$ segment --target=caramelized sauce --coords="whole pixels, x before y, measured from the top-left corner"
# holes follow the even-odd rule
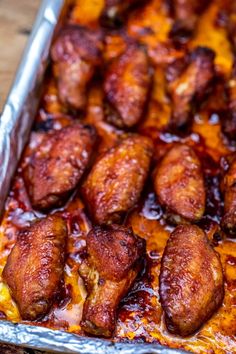
[[[155,342],[175,348],[181,348],[197,353],[236,353],[236,242],[222,233],[219,227],[223,209],[223,203],[220,191],[220,182],[224,168],[227,168],[227,160],[223,157],[233,152],[236,148],[228,143],[221,133],[220,117],[225,110],[222,87],[217,84],[207,100],[195,115],[191,132],[181,137],[170,133],[166,129],[171,113],[170,101],[165,88],[165,76],[163,62],[170,62],[182,55],[180,50],[169,50],[164,44],[173,21],[169,16],[162,0],[151,0],[143,8],[135,10],[128,18],[126,30],[115,31],[107,34],[104,56],[105,62],[121,53],[127,44],[127,37],[135,38],[147,46],[149,56],[152,63],[153,85],[145,117],[135,131],[148,136],[154,141],[155,147],[154,166],[175,141],[181,141],[194,147],[202,162],[207,192],[207,202],[205,215],[199,224],[206,232],[221,257],[225,279],[225,296],[223,304],[216,314],[194,335],[184,339],[170,334],[166,329],[159,300],[159,287],[158,280],[161,258],[165,245],[173,226],[169,224],[164,212],[156,199],[152,186],[152,178],[148,179],[140,204],[126,216],[125,223],[132,226],[134,232],[145,239],[147,243],[147,256],[142,272],[129,293],[120,305],[116,330],[114,336],[115,341]],[[103,94],[100,77],[92,84],[88,94],[88,107],[84,116],[70,115],[59,101],[56,86],[49,69],[45,83],[44,92],[36,119],[34,130],[19,166],[6,203],[5,212],[0,228],[0,275],[11,249],[15,243],[18,230],[28,225],[34,219],[44,215],[32,209],[21,174],[23,169],[27,164],[30,156],[37,147],[46,131],[60,128],[68,124],[74,119],[80,118],[87,123],[94,124],[101,138],[95,156],[113,146],[120,136],[128,133],[116,129],[104,121],[103,106]],[[81,334],[80,323],[86,292],[82,279],[78,276],[78,267],[83,256],[86,243],[86,236],[92,225],[77,190],[64,207],[50,212],[60,214],[67,220],[69,232],[67,247],[67,259],[64,274],[64,283],[49,314],[34,324]],[[225,30],[216,26],[216,18],[223,3],[219,0],[215,0],[200,19],[196,34],[188,46],[205,45],[216,51],[216,64],[219,77],[228,77],[232,64],[232,54]],[[68,19],[71,22],[96,28],[104,4],[104,0],[77,1]],[[0,279],[0,317],[15,322],[22,322],[16,305],[12,299],[7,287]]]

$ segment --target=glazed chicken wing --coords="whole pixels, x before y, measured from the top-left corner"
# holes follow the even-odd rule
[[[236,233],[236,158],[235,156],[231,163],[229,169],[226,173],[223,179],[222,187],[224,196],[224,215],[222,219],[221,224],[224,230],[231,235],[235,237]]]
[[[101,61],[102,43],[102,36],[100,32],[73,25],[68,25],[67,27],[63,28],[52,47],[51,54],[53,65],[54,74],[57,80],[59,96],[62,103],[71,108],[79,110],[84,109],[87,101],[86,93],[88,84],[93,76],[96,67],[100,65]]]
[[[178,77],[169,83],[168,88],[172,101],[173,107],[172,120],[171,124],[173,128],[180,129],[188,125],[193,114],[193,103],[199,103],[204,96],[209,84],[214,76],[214,53],[211,49],[202,47],[196,47],[190,55],[187,66]]]
[[[199,329],[202,324],[209,319],[222,303],[224,294],[223,277],[222,267],[219,256],[210,245],[208,240],[205,234],[199,227],[191,225],[179,225],[172,233],[167,243],[162,260],[160,275],[160,299],[165,315],[166,324],[169,331],[182,336],[187,336],[192,334]]]
[[[27,320],[35,320],[48,312],[58,291],[58,288],[63,277],[64,264],[65,260],[65,248],[67,233],[67,229],[65,221],[57,216],[49,216],[49,217],[35,221],[30,227],[26,228],[19,232],[16,243],[9,256],[5,267],[3,271],[3,278],[7,283],[18,306],[22,319]]]
[[[96,136],[94,128],[88,125],[84,125],[77,123],[65,127],[60,130],[47,133],[36,151],[33,155],[30,163],[24,174],[27,186],[33,207],[37,209],[45,209],[60,205],[64,197],[68,196],[68,193],[75,188],[87,166],[90,160]]]
[[[105,76],[104,88],[108,104],[106,108],[106,115],[109,122],[120,128],[131,127],[137,123],[142,118],[150,86],[151,80],[147,55],[143,49],[136,44],[131,44],[123,54],[112,62]]]
[[[110,226],[96,227],[90,231],[87,237],[87,250],[88,258],[82,264],[79,271],[85,281],[88,292],[88,296],[84,305],[83,316],[81,324],[82,328],[88,333],[107,337],[111,336],[115,328],[117,309],[121,300],[129,290],[135,279],[141,267],[141,259],[145,252],[145,241],[134,234],[131,229],[123,226],[114,225]]]
[[[96,162],[82,187],[82,194],[92,217],[97,224],[116,222],[120,222],[122,215],[135,205],[139,198],[143,188],[148,172],[153,150],[153,144],[148,138],[135,135],[122,140],[119,144],[102,155],[98,161]]]
[[[206,196],[203,177],[201,169],[201,164],[193,149],[186,145],[180,144],[176,144],[169,150],[157,167],[154,179],[154,188],[160,202],[166,209],[168,214],[170,214],[170,219],[175,223],[180,223],[184,221],[195,221],[200,219],[204,215]]]

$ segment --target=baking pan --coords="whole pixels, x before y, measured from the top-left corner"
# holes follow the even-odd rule
[[[48,60],[50,46],[57,27],[63,17],[62,15],[67,9],[70,4],[70,1],[56,0],[44,0],[39,11],[13,85],[5,105],[0,121],[0,213],[2,213],[4,208],[4,203],[8,193],[11,181],[29,135],[40,98],[40,90]],[[159,353],[164,354],[185,353],[182,351],[166,348],[155,344],[148,344],[114,343],[108,340],[84,337],[60,331],[54,331],[43,327],[20,324],[14,324],[8,321],[0,320],[0,341],[6,343],[34,349],[59,353],[104,354],[111,354],[115,353],[130,354]]]

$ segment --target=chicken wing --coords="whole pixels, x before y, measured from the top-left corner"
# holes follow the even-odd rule
[[[197,330],[209,319],[222,303],[224,295],[223,276],[222,268],[219,256],[211,246],[205,234],[199,227],[192,225],[179,225],[172,233],[167,243],[162,260],[160,275],[160,301],[165,313],[165,318],[167,327],[170,332],[183,336],[187,336],[193,334]]]
[[[87,237],[87,251],[88,257],[81,265],[79,271],[85,281],[88,292],[88,296],[84,305],[82,321],[81,323],[82,329],[91,334],[109,337],[111,336],[115,328],[117,309],[122,298],[126,295],[133,283],[141,267],[141,262],[142,258],[145,253],[145,241],[134,234],[131,228],[115,225],[110,226],[96,227],[90,231]]]
[[[151,81],[148,59],[144,49],[135,44],[129,46],[127,50],[119,57],[112,62],[106,73],[104,85],[104,89],[108,103],[106,111],[107,120],[111,123],[120,128],[131,127],[137,123],[142,117],[147,99]]]
[[[28,167],[24,172],[25,180],[31,200],[32,206],[38,209],[45,209],[60,205],[69,192],[75,188],[86,168],[90,160],[91,155],[96,136],[94,128],[88,125],[84,125],[76,123],[65,127],[60,130],[47,133],[32,158]]]
[[[100,224],[104,223],[119,222],[124,213],[134,206],[138,200],[142,191],[148,172],[153,150],[153,144],[148,138],[136,135],[134,135],[122,140],[117,146],[105,152],[95,164],[82,187],[82,194],[92,217],[96,223]]]
[[[206,196],[203,175],[202,176],[201,164],[193,149],[186,145],[180,144],[176,144],[169,150],[157,167],[154,179],[154,188],[160,202],[166,209],[168,214],[170,214],[170,219],[175,223],[180,223],[184,221],[195,221],[200,219],[204,215]]]
[[[62,103],[71,108],[79,110],[84,109],[86,102],[86,92],[88,84],[93,76],[96,67],[100,65],[101,61],[101,54],[103,46],[102,39],[102,35],[100,32],[73,25],[69,25],[63,28],[51,49],[51,55],[53,63],[53,70],[57,81],[59,96]]]
[[[7,283],[18,306],[22,319],[27,320],[35,320],[48,312],[58,291],[59,286],[63,276],[65,257],[65,248],[67,233],[67,229],[65,221],[58,216],[53,215],[46,218],[35,221],[30,227],[26,228],[19,232],[16,243],[9,256],[5,267],[3,271],[3,278]]]
[[[193,114],[193,104],[199,103],[202,99],[210,83],[214,76],[214,60],[215,54],[211,49],[203,47],[196,47],[190,55],[186,69],[182,71],[179,77],[175,78],[168,86],[169,92],[172,100],[173,106],[172,120],[171,124],[173,128],[178,129],[185,127],[188,125]]]

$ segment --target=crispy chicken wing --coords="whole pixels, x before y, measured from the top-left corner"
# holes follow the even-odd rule
[[[19,232],[16,243],[9,256],[3,272],[3,278],[6,282],[11,290],[13,297],[19,308],[22,319],[27,320],[35,320],[48,312],[52,304],[63,276],[66,238],[67,234],[67,229],[65,221],[56,215],[35,221],[30,227],[26,228]]]
[[[179,223],[185,221],[183,220],[192,221],[198,220],[204,215],[206,197],[204,185],[204,181],[201,168],[201,164],[193,149],[186,145],[176,144],[169,150],[157,167],[154,179],[154,188],[160,202],[167,210],[170,214],[172,222]]]
[[[179,129],[188,125],[192,115],[193,115],[193,103],[198,103],[203,98],[210,83],[214,76],[214,53],[211,49],[203,47],[196,47],[190,55],[186,69],[182,71],[179,76],[169,83],[168,88],[173,103],[172,124],[171,122],[172,127]]]
[[[107,120],[111,123],[120,128],[131,127],[137,123],[142,117],[147,99],[151,81],[148,59],[144,50],[136,44],[131,44],[123,54],[112,62],[105,76],[104,88],[108,103],[106,110]]]
[[[224,215],[222,219],[221,224],[224,230],[232,236],[236,236],[236,156],[235,156],[231,163],[229,168],[224,177],[222,182],[222,186],[224,197]]]
[[[223,275],[220,259],[218,255],[211,246],[205,234],[199,227],[192,225],[179,225],[172,233],[167,243],[162,260],[160,275],[160,300],[165,313],[165,318],[167,327],[170,332],[184,336],[192,335],[202,324],[209,319],[222,303],[224,294]]]
[[[24,174],[27,186],[33,207],[37,209],[45,209],[60,205],[64,197],[68,196],[68,193],[75,188],[87,166],[91,156],[96,136],[94,128],[88,125],[84,125],[77,123],[65,127],[60,130],[47,133],[36,151],[33,155],[30,163]]]
[[[86,103],[86,90],[89,82],[94,74],[95,68],[101,63],[102,41],[102,36],[100,32],[73,25],[69,25],[63,28],[52,47],[51,54],[53,65],[54,74],[57,80],[60,101],[70,108],[72,108],[80,110],[84,108]]]
[[[113,225],[109,226],[97,227],[90,231],[87,237],[87,248],[88,258],[82,264],[79,271],[81,275],[84,279],[88,290],[88,296],[84,305],[83,316],[81,326],[86,332],[107,337],[111,336],[115,328],[117,308],[121,300],[129,290],[135,279],[141,267],[141,259],[145,252],[145,241],[134,234],[132,229],[122,226]]]
[[[100,224],[104,223],[119,222],[124,213],[134,206],[138,200],[142,191],[148,172],[153,150],[153,144],[148,138],[136,135],[134,135],[122,140],[117,146],[105,152],[95,164],[82,187],[82,194],[92,217],[96,223]]]

